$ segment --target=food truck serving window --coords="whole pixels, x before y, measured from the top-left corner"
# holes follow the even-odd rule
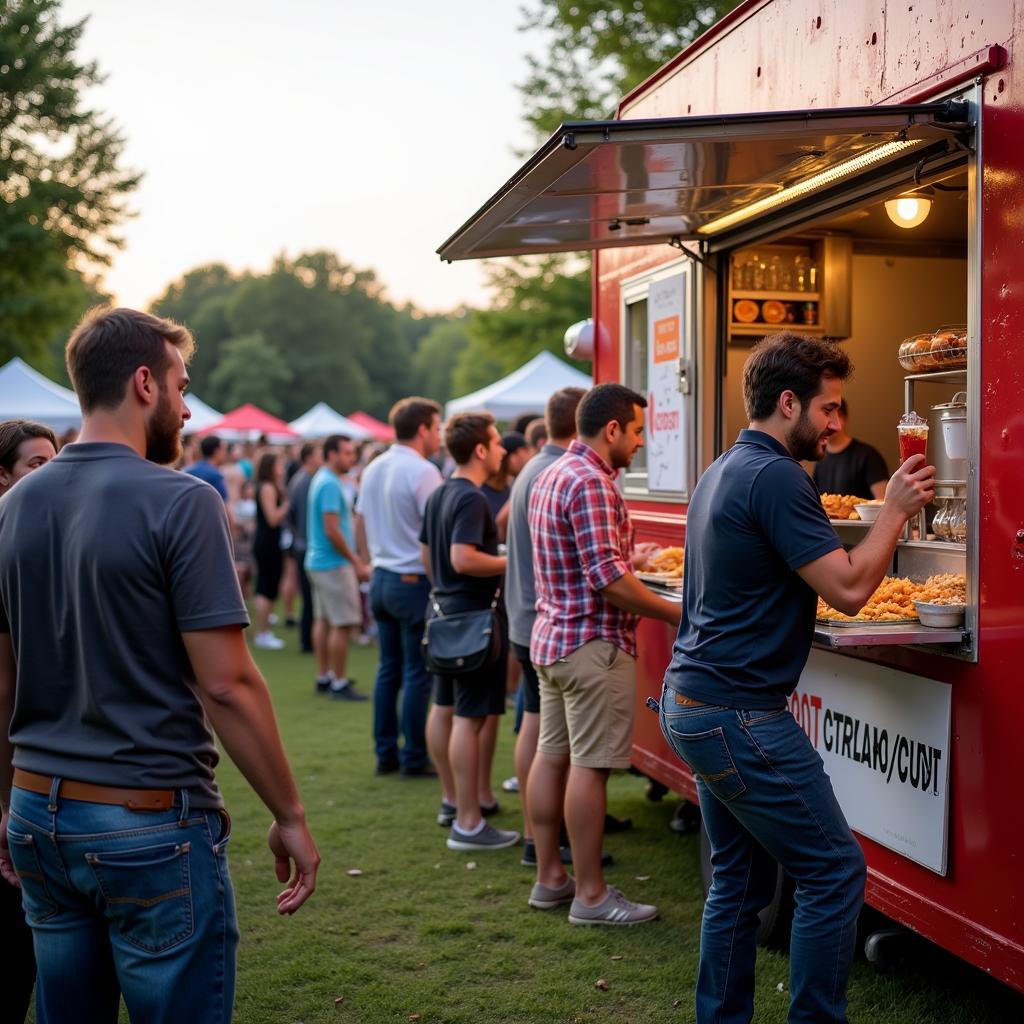
[[[533,253],[572,251],[698,239],[720,247],[754,219],[785,210],[806,211],[827,202],[830,196],[862,178],[880,179],[882,170],[903,174],[926,158],[931,162],[956,153],[971,130],[966,102],[950,99],[939,103],[700,117],[565,123],[438,251],[443,259],[455,260]]]
[[[646,397],[648,404],[645,419],[645,445],[636,452],[622,483],[627,493],[644,493],[687,501],[694,483],[693,473],[696,462],[695,331],[693,268],[689,260],[679,260],[624,284],[621,333],[628,342],[621,347],[620,379],[624,384]]]

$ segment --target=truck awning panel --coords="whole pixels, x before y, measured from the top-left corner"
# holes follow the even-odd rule
[[[437,251],[445,261],[533,253],[574,251],[719,237],[765,213],[818,199],[830,190],[903,162],[912,167],[933,151],[943,151],[971,132],[966,102],[949,100],[939,103],[703,117],[566,123],[467,221]]]

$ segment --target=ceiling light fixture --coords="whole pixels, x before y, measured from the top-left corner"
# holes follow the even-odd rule
[[[920,188],[885,201],[884,206],[886,213],[891,221],[900,228],[911,229],[920,225],[929,216],[934,192],[931,188]]]
[[[894,140],[851,158],[771,195],[714,220],[698,228],[698,234],[711,235],[811,193],[914,147],[921,145],[923,140]]]

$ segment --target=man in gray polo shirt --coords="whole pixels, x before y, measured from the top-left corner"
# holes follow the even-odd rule
[[[289,884],[277,897],[278,912],[292,914],[313,891],[319,859],[280,740],[265,682],[248,653],[242,630],[249,622],[237,583],[224,504],[211,486],[165,467],[179,456],[192,337],[184,327],[132,309],[93,309],[68,342],[66,361],[84,413],[80,438],[0,501],[0,874],[20,886],[39,964],[36,1017],[40,1024],[117,1021],[121,994],[134,1021],[225,1024],[231,1019],[238,931],[226,854],[231,825],[213,774],[218,757],[211,728],[273,815],[268,837],[278,879]]]
[[[515,745],[514,764],[523,811],[524,831],[523,865],[535,866],[536,862],[532,828],[527,800],[527,780],[538,742],[540,702],[538,675],[530,659],[530,637],[536,615],[533,552],[528,519],[529,496],[534,482],[541,472],[562,456],[576,435],[576,409],[586,392],[583,388],[567,387],[554,393],[548,400],[545,416],[548,440],[516,477],[510,495],[507,534],[508,564],[506,575],[506,602],[511,650],[522,667],[521,695],[523,710]]]

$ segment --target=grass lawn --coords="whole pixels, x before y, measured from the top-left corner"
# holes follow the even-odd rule
[[[675,804],[671,797],[658,804],[645,801],[643,780],[624,774],[610,783],[610,811],[634,821],[633,831],[608,837],[606,846],[616,857],[607,877],[629,896],[660,905],[661,921],[633,928],[578,928],[568,925],[564,911],[536,912],[525,905],[532,879],[515,849],[471,856],[449,852],[435,818],[439,796],[436,782],[373,776],[370,703],[348,704],[312,694],[313,660],[295,653],[295,632],[288,631],[289,651],[258,654],[274,696],[283,734],[323,859],[317,893],[292,919],[279,918],[273,908],[278,887],[264,839],[269,816],[230,763],[224,762],[218,775],[235,822],[230,852],[242,933],[235,1019],[246,1024],[292,1022],[569,1022],[692,1021],[701,905],[696,837],[678,837],[667,828]],[[850,1020],[862,1022],[984,1024],[1024,1019],[1024,1001],[990,979],[929,947],[899,974],[882,975],[861,958],[855,966],[850,989]],[[788,960],[780,954],[762,950],[757,967],[756,1021],[772,1023],[786,1019]],[[350,669],[365,693],[372,690],[375,648],[354,648]],[[503,724],[495,767],[495,783],[512,774],[512,715]],[[501,793],[503,812],[494,820],[501,827],[520,828],[518,796]]]

